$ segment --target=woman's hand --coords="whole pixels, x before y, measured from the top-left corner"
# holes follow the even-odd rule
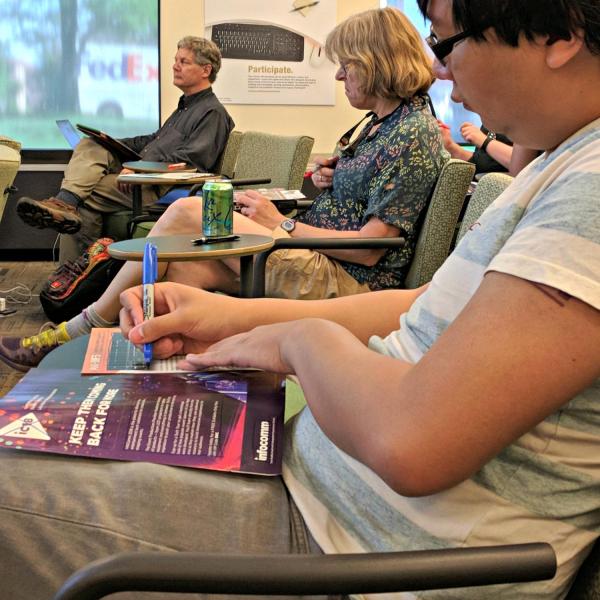
[[[139,286],[123,291],[120,296],[122,308],[120,312],[120,325],[123,335],[136,345],[153,342],[153,353],[158,358],[166,358],[176,354],[204,351],[207,347],[224,338],[243,330],[235,325],[235,315],[240,314],[239,299],[207,292],[177,283],[163,282],[154,285],[154,303],[155,317],[144,322],[142,305],[143,287]]]
[[[315,158],[315,165],[316,165],[311,178],[314,185],[320,189],[324,189],[332,187],[334,171],[338,161],[339,157],[334,156],[329,158],[319,157]]]
[[[443,122],[438,118],[437,121],[442,139],[445,149],[449,151],[455,143],[452,138],[451,131],[450,127]]]
[[[271,230],[278,226],[285,217],[278,211],[276,207],[270,200],[254,190],[247,190],[234,193],[234,204],[238,205],[240,213],[245,216]]]
[[[478,148],[480,148],[487,136],[482,132],[480,128],[473,124],[469,122],[464,122],[461,126],[460,130],[463,137],[469,143],[474,145]]]

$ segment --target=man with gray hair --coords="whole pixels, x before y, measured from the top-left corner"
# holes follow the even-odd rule
[[[221,66],[221,54],[219,48],[211,41],[200,37],[186,36],[178,42],[173,67],[173,84],[183,92],[176,109],[159,129],[151,134],[121,139],[123,143],[140,154],[143,160],[190,164],[205,172],[214,171],[223,152],[230,132],[234,126],[234,122],[213,92],[211,87]],[[38,228],[51,228],[61,233],[74,234],[80,252],[102,235],[102,213],[114,212],[133,205],[129,188],[117,183],[117,175],[129,172],[115,155],[89,138],[84,138],[77,146],[66,169],[60,190],[55,196],[40,201],[24,196],[17,202],[17,212],[26,223]],[[169,188],[145,186],[143,190],[143,205],[153,202]]]

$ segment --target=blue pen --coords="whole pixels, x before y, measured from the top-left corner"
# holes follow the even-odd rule
[[[148,320],[154,317],[154,284],[158,276],[157,249],[154,244],[147,242],[144,247],[142,280],[143,286],[143,306],[144,320]],[[144,362],[147,369],[152,361],[152,356],[153,352],[151,343],[144,343],[143,348]]]

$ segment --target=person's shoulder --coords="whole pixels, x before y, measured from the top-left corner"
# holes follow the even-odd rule
[[[206,95],[205,100],[207,108],[208,106],[212,110],[218,111],[224,114],[229,114],[225,106],[216,95],[212,89],[213,88],[209,88],[210,93]]]
[[[600,174],[600,119],[585,126],[561,143],[558,147],[542,156],[539,162],[541,168],[550,168],[562,172],[568,171],[583,174],[587,173],[596,175]]]
[[[428,101],[426,96],[416,96],[405,101],[394,122],[394,128],[399,131],[410,131],[415,133],[429,136],[432,135],[439,136],[439,126],[429,107]]]

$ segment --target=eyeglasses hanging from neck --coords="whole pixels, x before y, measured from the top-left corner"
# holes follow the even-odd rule
[[[340,157],[349,158],[353,157],[359,144],[369,135],[374,128],[380,125],[390,117],[404,105],[404,101],[402,101],[393,111],[382,117],[377,118],[377,116],[374,112],[370,111],[358,122],[345,133],[341,136],[336,145],[336,150]],[[358,128],[367,118],[371,118],[371,122],[367,123],[353,141],[352,138]]]

